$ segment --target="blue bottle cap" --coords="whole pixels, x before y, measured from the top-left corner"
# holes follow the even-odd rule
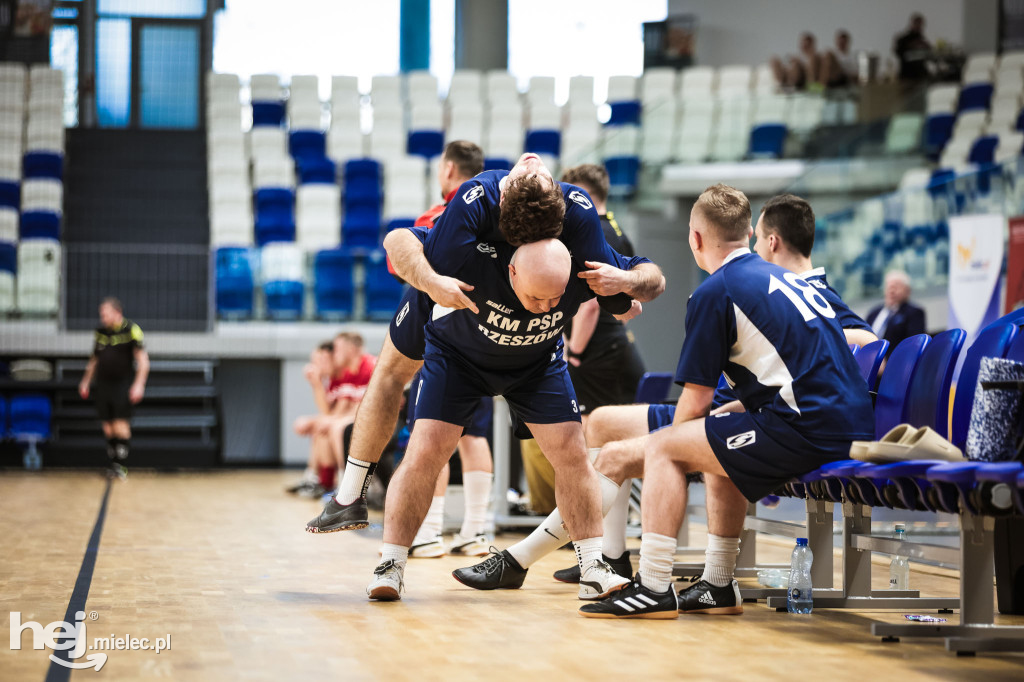
[[[796,542],[797,546],[807,546],[808,544],[808,539],[806,538],[797,538]]]

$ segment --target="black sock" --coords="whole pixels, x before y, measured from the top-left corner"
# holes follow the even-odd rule
[[[127,459],[130,449],[130,440],[128,439],[119,438],[114,440],[116,441],[115,447],[117,459],[123,461]]]
[[[108,458],[112,461],[116,459],[117,453],[117,446],[119,439],[110,436],[107,440],[107,452]]]

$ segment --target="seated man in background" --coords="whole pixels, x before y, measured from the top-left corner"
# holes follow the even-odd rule
[[[785,64],[779,57],[772,57],[770,61],[777,83],[784,89],[790,91],[799,91],[816,87],[820,88],[823,69],[823,59],[816,49],[816,40],[813,34],[805,31],[800,35],[799,54],[789,56]]]
[[[318,499],[329,490],[329,484],[334,478],[333,472],[336,466],[333,453],[327,438],[318,427],[318,422],[327,419],[332,407],[327,396],[327,388],[334,374],[333,341],[327,341],[320,344],[311,354],[310,362],[304,367],[303,375],[310,384],[318,414],[298,417],[293,423],[293,430],[298,436],[310,438],[310,455],[302,479],[287,489],[288,492]]]
[[[689,243],[697,265],[710,274],[688,300],[686,332],[675,380],[684,386],[671,425],[649,435],[604,445],[601,457],[632,458],[631,452],[643,452],[645,481],[642,497],[643,531],[639,572],[633,583],[611,598],[580,608],[582,616],[597,618],[677,618],[679,610],[723,614],[742,612],[741,599],[733,574],[748,501],[755,502],[788,480],[848,455],[851,441],[871,438],[874,417],[869,394],[850,351],[836,311],[819,290],[798,275],[749,252],[750,206],[744,194],[730,186],[716,185],[704,191],[691,210]],[[701,471],[705,478],[709,535],[703,579],[677,595],[671,585],[676,536],[687,507],[686,474]],[[740,403],[734,410],[709,417],[716,386],[723,372]]]
[[[884,303],[871,309],[866,318],[876,334],[890,343],[889,353],[902,341],[913,336],[926,333],[926,315],[923,309],[910,303],[911,283],[908,274],[901,270],[891,270],[884,276]]]
[[[862,345],[877,340],[867,324],[849,308],[827,282],[824,268],[814,269],[810,257],[814,242],[815,216],[809,203],[797,196],[785,194],[771,198],[764,204],[755,232],[755,252],[765,260],[785,268],[813,286],[834,310],[848,343]],[[603,559],[621,575],[632,576],[632,566],[625,545],[629,482],[633,478],[644,478],[644,464],[642,450],[619,451],[617,456],[602,452],[595,461],[596,470],[618,484],[626,483],[605,518]],[[636,438],[672,424],[676,405],[624,404],[599,408],[593,413],[586,429],[587,443],[593,453],[609,442]],[[552,515],[526,538],[508,549],[522,566],[527,567],[566,542],[560,515]],[[722,390],[715,393],[713,414],[741,408],[731,390]],[[579,581],[578,569],[573,567],[557,571],[554,577],[560,581],[574,583]],[[704,605],[696,604],[697,611]]]
[[[330,382],[327,391],[327,398],[331,405],[331,409],[327,419],[319,420],[317,424],[317,431],[326,436],[338,471],[344,469],[346,460],[346,444],[343,433],[353,423],[357,409],[363,397],[376,365],[376,357],[364,351],[364,341],[360,334],[353,332],[342,332],[334,338],[334,353],[335,373]]]

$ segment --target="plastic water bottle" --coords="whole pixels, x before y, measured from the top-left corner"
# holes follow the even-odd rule
[[[798,538],[792,556],[787,598],[787,610],[791,613],[808,614],[812,612],[813,599],[812,594],[811,568],[813,560],[813,554],[809,547],[807,538]]]
[[[890,564],[890,575],[889,588],[892,590],[909,590],[909,562],[906,556],[894,555]],[[902,543],[905,539],[905,525],[900,523],[895,525],[895,531],[894,538]]]
[[[26,470],[41,470],[42,459],[38,451],[35,447],[31,447],[24,453],[23,460],[23,465]]]

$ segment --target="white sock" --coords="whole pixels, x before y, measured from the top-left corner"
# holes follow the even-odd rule
[[[444,517],[444,510],[445,496],[434,496],[432,500],[426,516],[417,534],[417,538],[432,539],[441,534],[443,529]]]
[[[403,565],[407,563],[409,548],[405,546],[383,543],[381,547],[381,563],[385,562],[391,559],[395,560],[398,564]]]
[[[630,493],[631,489],[631,479],[627,479],[620,488],[610,508],[607,512],[604,519],[603,553],[610,558],[619,558],[625,551],[626,529],[628,518]]]
[[[507,549],[523,569],[527,568],[539,559],[562,546],[569,541],[569,533],[563,526],[562,517],[556,508],[537,528],[524,539]]]
[[[374,467],[373,463],[366,462],[349,457],[336,494],[337,503],[345,505],[350,504],[360,497],[367,479],[369,470]]]
[[[318,482],[318,477],[317,473],[315,469],[311,467],[307,467],[304,472],[302,477],[302,481],[315,483]]]
[[[641,540],[641,554],[639,571],[643,585],[654,592],[664,592],[671,588],[673,559],[677,544],[677,538],[653,533],[643,533]]]
[[[581,572],[594,561],[601,560],[602,541],[602,537],[595,537],[573,542]]]
[[[460,534],[464,537],[474,537],[483,533],[486,526],[486,514],[489,502],[493,477],[493,473],[482,471],[463,472],[463,487],[465,503],[465,514]]]
[[[702,578],[715,586],[722,587],[729,585],[733,581],[739,546],[740,538],[729,538],[715,535],[708,533],[705,566]]]
[[[569,534],[563,525],[563,520],[558,509],[555,509],[534,531],[523,540],[506,549],[523,568],[527,568],[541,558],[565,544],[570,540]],[[598,474],[602,499],[602,513],[606,512],[614,500],[619,490],[619,486],[602,474]]]

